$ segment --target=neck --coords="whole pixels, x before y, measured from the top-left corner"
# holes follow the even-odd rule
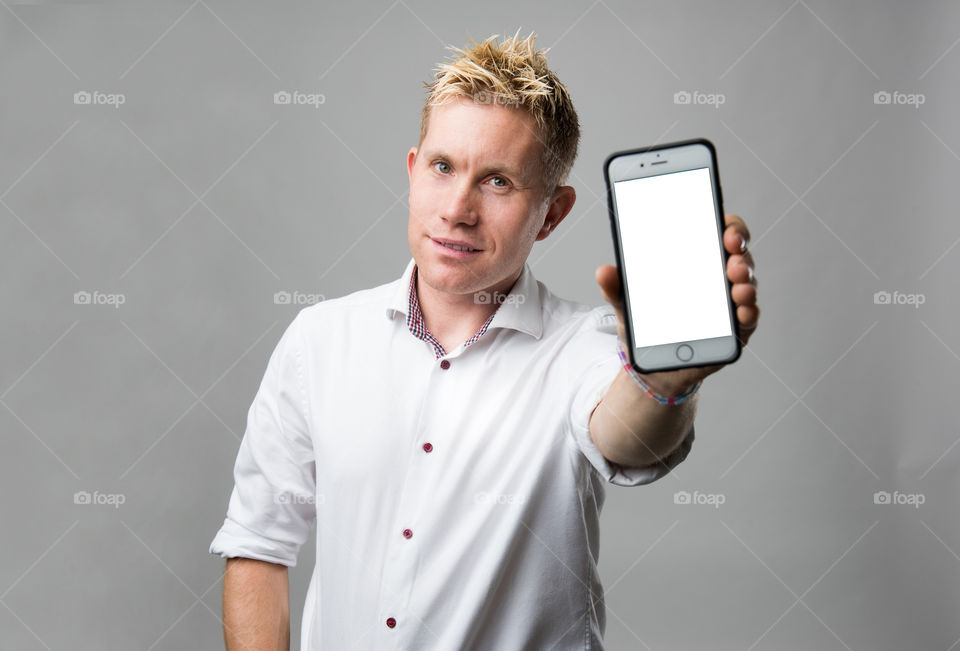
[[[438,291],[422,281],[421,274],[417,273],[416,286],[417,296],[423,320],[426,327],[448,352],[454,349],[473,335],[499,306],[492,298],[506,295],[516,282],[522,273],[522,269],[500,283],[484,290],[491,299],[486,302],[478,302],[475,298],[480,292],[465,294],[455,294]]]

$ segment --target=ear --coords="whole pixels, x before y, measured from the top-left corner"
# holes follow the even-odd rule
[[[413,147],[408,151],[407,162],[408,177],[412,182],[412,176],[413,170],[416,160],[416,156],[418,152],[418,147]]]
[[[559,224],[570,212],[576,200],[576,194],[575,189],[571,186],[560,186],[554,192],[553,196],[549,199],[550,203],[545,217],[543,226],[537,234],[536,241],[544,240]]]

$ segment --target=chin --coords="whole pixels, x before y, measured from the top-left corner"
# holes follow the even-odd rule
[[[465,265],[459,266],[454,262],[429,260],[424,264],[418,263],[418,273],[429,285],[437,290],[457,294],[466,294],[480,291],[484,286],[484,277]]]

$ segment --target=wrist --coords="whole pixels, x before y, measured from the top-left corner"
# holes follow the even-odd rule
[[[640,374],[632,365],[624,350],[622,342],[618,336],[617,351],[625,371],[645,394],[662,405],[680,405],[696,394],[700,387],[702,379],[696,381],[691,384],[689,380],[679,379],[675,374],[667,373]]]
[[[673,380],[663,377],[664,373],[655,373],[649,374],[637,372],[635,368],[631,370],[643,381],[645,385],[658,394],[665,396],[678,396],[692,392],[700,383],[700,381],[695,381],[691,383],[689,380]]]

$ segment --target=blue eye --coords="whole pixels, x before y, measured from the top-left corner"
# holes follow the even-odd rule
[[[493,177],[492,181],[496,187],[507,187],[508,183],[503,177],[496,176],[498,177]],[[501,182],[498,185],[497,181]]]
[[[451,169],[449,164],[443,161],[438,161],[433,164],[436,170],[443,174],[449,173]]]

